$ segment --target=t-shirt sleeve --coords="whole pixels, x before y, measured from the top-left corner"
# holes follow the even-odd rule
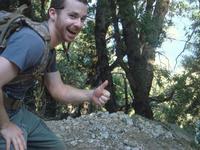
[[[28,28],[22,28],[21,30],[12,34],[8,40],[7,45],[1,56],[4,57],[14,64],[19,68],[20,72],[22,72],[30,68],[31,68],[40,63],[42,56],[44,52],[45,45],[44,42],[40,36],[32,30]]]

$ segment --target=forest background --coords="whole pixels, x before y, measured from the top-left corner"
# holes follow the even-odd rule
[[[122,111],[130,115],[138,114],[147,118],[169,123],[176,124],[185,129],[193,130],[195,123],[199,118],[200,114],[200,60],[199,37],[200,25],[199,21],[200,15],[200,1],[196,0],[181,0],[177,1],[163,0],[98,0],[89,3],[89,12],[87,20],[83,30],[77,38],[75,42],[70,43],[69,51],[66,53],[62,50],[68,48],[67,45],[61,45],[57,47],[57,53],[58,67],[61,73],[64,82],[77,87],[87,89],[94,88],[105,80],[109,81],[108,89],[111,93],[111,100],[103,107],[97,107],[90,103],[86,103],[79,105],[70,105],[64,106],[55,102],[45,89],[39,83],[26,95],[30,103],[28,104],[30,108],[41,116],[47,119],[63,119],[69,116],[76,117],[98,111],[107,111],[111,113],[119,111]],[[183,49],[180,55],[189,50],[191,55],[184,57],[182,63],[183,71],[175,73],[162,65],[155,63],[156,58],[160,56],[166,55],[159,49],[164,41],[168,39],[167,30],[174,25],[173,18],[178,16],[184,17],[191,21],[191,25],[185,31],[185,41],[183,41]],[[12,11],[22,4],[26,4],[30,7],[25,11],[25,15],[36,21],[42,21],[46,18],[46,14],[49,4],[49,0],[0,0],[0,10],[7,10]]]

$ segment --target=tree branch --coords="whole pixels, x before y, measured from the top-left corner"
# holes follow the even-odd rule
[[[192,32],[190,36],[188,38],[185,44],[184,43],[184,48],[183,49],[176,58],[176,62],[174,67],[174,71],[175,70],[178,60],[178,59],[185,51],[187,47],[187,45],[191,39],[195,32],[196,28],[192,31]]]

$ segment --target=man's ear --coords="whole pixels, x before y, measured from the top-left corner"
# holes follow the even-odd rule
[[[48,14],[49,12],[49,18],[53,21],[55,21],[57,17],[57,13],[55,9],[56,8],[49,8]]]

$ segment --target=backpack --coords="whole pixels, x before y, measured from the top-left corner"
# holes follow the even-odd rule
[[[25,79],[24,76],[31,77],[31,76],[37,79],[41,77],[42,74],[43,76],[44,71],[47,66],[49,58],[50,42],[50,36],[47,25],[46,24],[33,21],[23,15],[23,11],[27,8],[27,5],[21,5],[17,10],[13,12],[9,12],[1,10],[0,13],[0,50],[4,50],[6,48],[7,40],[12,33],[20,29],[21,27],[26,26],[30,27],[32,29],[37,33],[38,33],[40,37],[44,40],[46,46],[45,47],[44,55],[43,56],[41,62],[34,70],[32,74],[26,75],[25,74],[19,75],[15,81]]]

